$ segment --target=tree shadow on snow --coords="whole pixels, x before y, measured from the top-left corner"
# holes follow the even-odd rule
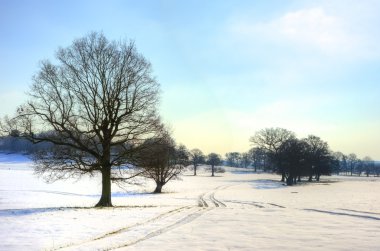
[[[79,209],[79,207],[51,207],[49,208],[36,208],[16,209],[6,209],[0,210],[0,217],[19,216],[23,216],[35,214],[52,212],[59,211],[68,210],[72,210]]]
[[[371,220],[375,220],[379,221],[380,219],[379,217],[372,216],[366,215],[355,214],[349,213],[338,212],[322,210],[312,209],[305,209],[303,210],[308,211],[322,213],[334,215],[347,216],[359,218],[369,219]]]
[[[66,196],[83,197],[89,197],[93,198],[93,197],[97,198],[98,196],[100,199],[101,194],[100,193],[96,194],[83,194],[67,192],[62,191],[46,190],[12,190],[12,192],[34,193],[42,193],[58,195]],[[151,192],[113,192],[111,196],[116,198],[121,197],[126,197],[143,196],[150,195],[153,193]],[[7,192],[11,190],[1,190],[0,188],[0,191],[5,191]]]
[[[155,193],[151,192],[116,192],[112,193],[112,198],[129,197],[137,197],[153,195]],[[100,195],[96,195],[100,197],[102,195],[98,194]]]
[[[277,189],[286,188],[287,186],[282,182],[277,180],[267,179],[259,179],[255,180],[232,180],[229,182],[244,183],[248,183],[255,189]]]
[[[0,212],[0,217],[26,216],[36,214],[50,213],[60,211],[65,212],[63,211],[90,210],[112,210],[120,208],[126,208],[124,209],[133,208],[146,208],[157,207],[153,205],[146,205],[138,206],[132,205],[130,206],[124,206],[102,207],[93,207],[95,206],[87,207],[56,207],[40,208],[36,208],[14,209],[1,209]]]
[[[283,182],[275,180],[265,179],[261,179],[263,180],[257,180],[251,181],[251,185],[256,189],[278,189],[286,187]]]

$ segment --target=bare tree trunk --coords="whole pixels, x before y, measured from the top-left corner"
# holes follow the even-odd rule
[[[264,171],[267,171],[267,162],[265,158],[264,157],[263,167]]]
[[[293,184],[294,179],[292,173],[291,175],[290,173],[288,178],[287,176],[286,183],[288,186],[292,186]]]
[[[111,207],[113,206],[111,200],[111,167],[109,166],[105,167],[104,167],[102,171],[102,193],[101,197],[99,201],[96,205],[96,207]]]
[[[161,182],[156,182],[156,187],[154,191],[154,193],[161,193],[162,192],[162,188],[164,184]]]
[[[212,165],[212,176],[214,176],[214,165]]]
[[[197,165],[194,165],[194,176],[198,175],[197,174]]]

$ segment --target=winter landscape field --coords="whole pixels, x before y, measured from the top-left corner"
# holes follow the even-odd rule
[[[42,0],[34,1],[0,0],[0,251],[59,250],[149,250],[155,251],[254,250],[380,251],[380,4],[380,0],[265,0],[228,0],[208,1],[148,0],[140,1],[100,0],[60,1]]]
[[[86,179],[60,181],[50,184],[33,175],[32,162],[22,155],[2,155],[0,157],[0,250],[176,250],[380,250],[380,178],[370,177],[324,176],[320,183],[303,184],[291,187],[284,186],[279,180],[279,176],[226,167],[226,171],[213,178],[205,167],[194,177],[190,171],[182,175],[182,179],[171,182],[164,189],[163,194],[154,194],[150,193],[154,186],[147,181],[143,186],[112,187],[113,208],[93,208],[100,195],[100,176]]]

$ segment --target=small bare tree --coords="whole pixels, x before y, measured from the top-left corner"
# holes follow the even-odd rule
[[[211,170],[212,172],[211,176],[214,176],[215,170],[215,166],[219,165],[220,164],[222,160],[221,161],[221,156],[218,154],[214,153],[210,153],[207,157],[207,164],[211,165]]]
[[[192,149],[189,154],[191,163],[193,164],[194,172],[194,176],[198,175],[197,174],[197,169],[198,165],[204,163],[205,161],[205,157],[202,151],[196,148],[197,149]]]
[[[138,165],[141,170],[142,176],[155,180],[156,186],[154,193],[162,193],[162,187],[170,181],[170,180],[178,178],[178,175],[183,171],[185,166],[188,164],[188,151],[184,145],[177,146],[168,132],[164,132],[161,137],[147,140],[144,144],[145,146],[142,151],[139,152],[138,157]]]
[[[357,154],[352,153],[348,155],[347,160],[348,165],[350,169],[350,175],[352,176],[358,163],[358,159],[359,160],[357,156],[355,155]]]
[[[375,162],[371,157],[367,156],[366,155],[363,159],[364,169],[366,176],[369,177],[370,173],[374,171],[375,163]]]
[[[248,153],[249,157],[250,160],[254,167],[254,171],[256,172],[258,167],[265,171],[266,170],[267,160],[268,157],[266,151],[263,149],[259,147],[254,147],[250,149]]]
[[[152,75],[151,65],[142,55],[138,53],[133,42],[116,42],[107,40],[103,34],[94,32],[82,38],[75,40],[71,46],[58,49],[56,56],[56,64],[46,61],[42,62],[39,71],[33,78],[33,84],[29,93],[30,101],[19,108],[17,116],[9,121],[10,128],[18,130],[21,136],[26,138],[35,143],[42,142],[52,142],[52,148],[39,152],[34,156],[36,173],[43,175],[51,181],[74,176],[78,177],[84,174],[102,173],[102,195],[96,206],[112,206],[111,199],[111,180],[126,179],[124,168],[118,168],[132,163],[131,158],[147,138],[152,137],[160,125],[156,109],[159,92],[159,85]]]

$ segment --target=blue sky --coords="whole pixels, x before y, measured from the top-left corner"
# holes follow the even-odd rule
[[[91,31],[101,31],[110,39],[133,39],[141,53],[152,62],[154,72],[162,87],[162,95],[160,108],[163,119],[172,127],[176,139],[190,148],[198,147],[206,153],[213,151],[223,154],[230,151],[247,151],[250,147],[249,138],[255,131],[267,127],[282,127],[296,132],[300,138],[312,133],[327,141],[333,150],[380,159],[380,29],[380,1],[374,0],[353,1],[349,0],[319,1],[156,1],[4,1],[0,2],[0,97],[1,101],[0,116],[12,114],[16,107],[25,100],[25,94],[37,69],[39,60],[54,58],[54,53],[59,46],[68,46],[76,38],[82,37]]]

